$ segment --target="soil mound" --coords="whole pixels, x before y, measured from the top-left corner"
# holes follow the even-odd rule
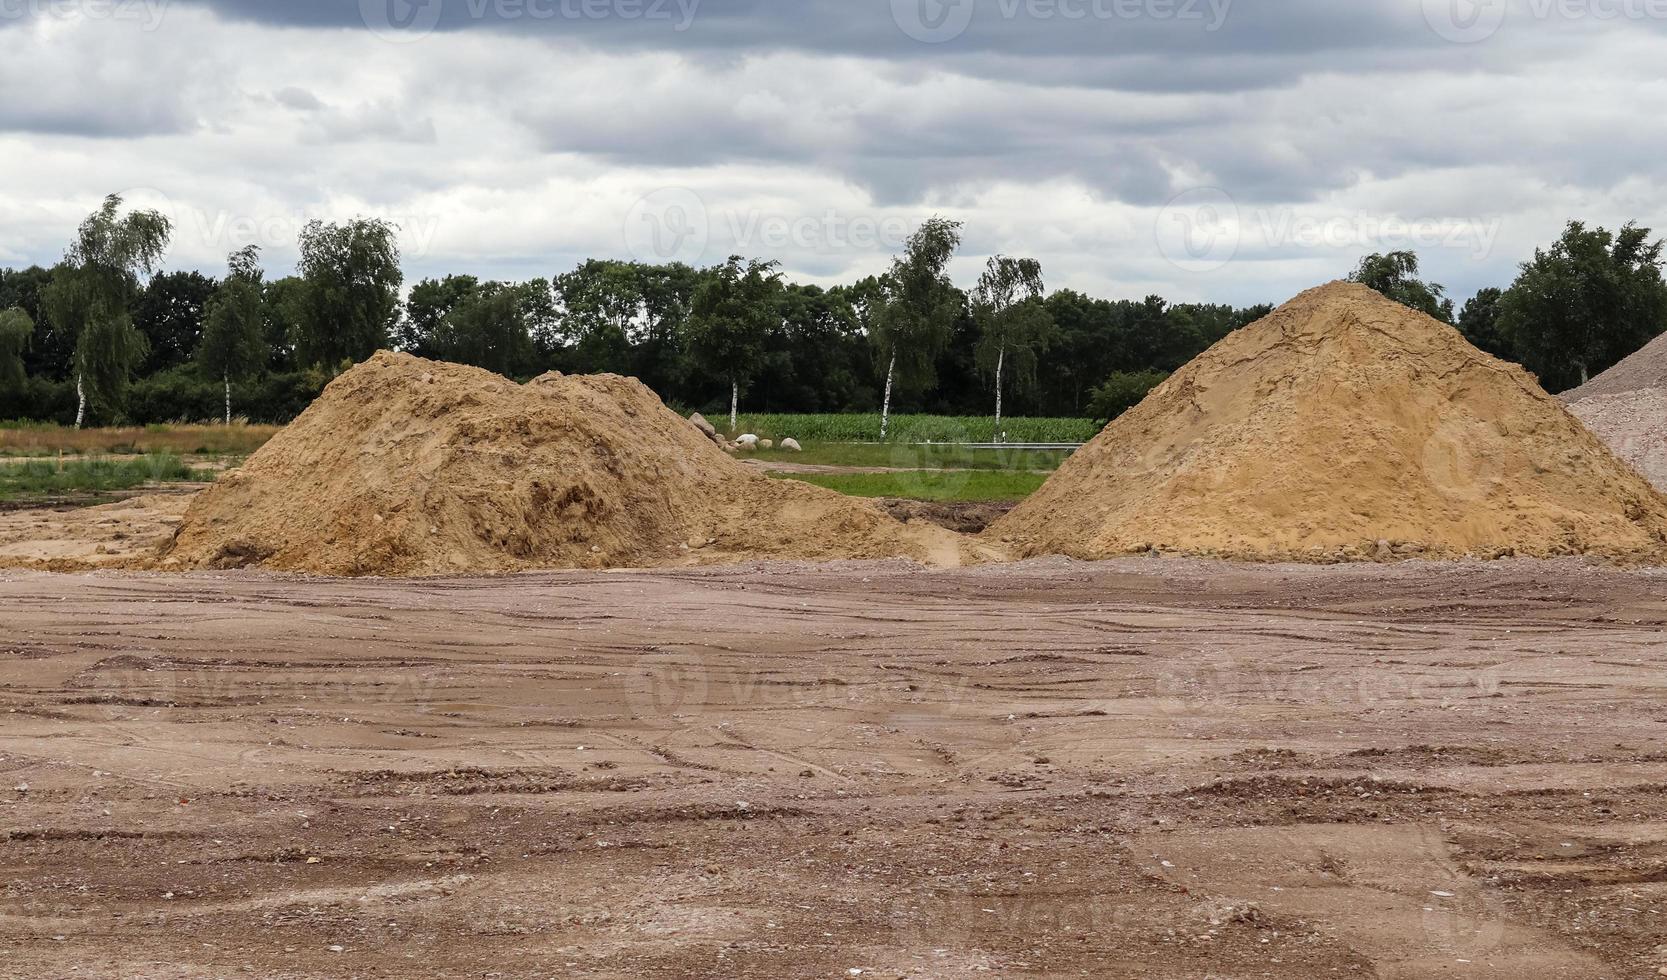
[[[384,352],[340,376],[299,418],[192,504],[172,545],[158,558],[162,567],[226,568],[246,566],[339,575],[413,575],[553,568],[642,567],[769,557],[806,559],[908,557],[953,565],[961,552],[952,534],[937,528],[904,526],[867,503],[804,484],[770,479],[733,460],[635,379],[549,375],[522,386],[487,371]]]
[[[1667,500],[1610,452],[1522,369],[1482,354],[1451,328],[1354,283],[1334,283],[1304,293],[1263,320],[1236,332],[1185,367],[1068,461],[1042,489],[986,533],[1011,541],[1025,555],[1054,553],[1096,559],[1154,549],[1248,559],[1330,561],[1405,557],[1593,554],[1630,562],[1667,559]]]
[[[1667,388],[1667,333],[1664,333],[1630,356],[1582,386],[1563,393],[1560,398],[1569,404],[1590,397],[1621,394],[1651,388]]]
[[[1570,411],[1583,422],[1618,456],[1632,465],[1659,489],[1667,491],[1667,387],[1656,387],[1609,395],[1600,395],[1583,398],[1570,406]]]

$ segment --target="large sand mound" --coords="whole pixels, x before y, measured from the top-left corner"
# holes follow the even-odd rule
[[[1189,364],[1072,458],[1039,492],[986,532],[1014,542],[1022,553],[1100,558],[1153,549],[1255,559],[1340,560],[1406,556],[1595,554],[1628,562],[1667,559],[1667,500],[1609,451],[1524,371],[1476,351],[1453,329],[1356,284],[1334,283],[1303,294],[1261,321],[1233,334]]]
[[[614,376],[572,377],[549,375],[522,386],[482,370],[382,352],[341,376],[294,422],[192,504],[172,546],[159,559],[163,567],[243,567],[351,575],[412,575],[549,568],[641,567],[765,557],[802,559],[908,557],[945,564],[959,560],[959,543],[949,531],[901,524],[870,504],[800,483],[771,480],[733,460],[637,381]]]

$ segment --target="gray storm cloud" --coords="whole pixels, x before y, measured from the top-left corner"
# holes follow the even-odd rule
[[[657,194],[692,195],[704,222],[704,252],[679,258],[718,262],[731,249],[781,259],[789,273],[827,283],[880,270],[893,244],[836,231],[951,213],[969,222],[969,275],[985,250],[1038,255],[1055,287],[1243,302],[1273,300],[1347,271],[1361,253],[1410,241],[1456,294],[1499,283],[1569,217],[1666,225],[1660,171],[1667,135],[1636,123],[1667,111],[1658,65],[1667,62],[1667,13],[1644,0],[1286,0],[808,0],[798,3],[733,0],[291,0],[0,0],[0,263],[54,261],[78,219],[105,193],[134,186],[160,194],[183,219],[170,262],[217,270],[227,252],[254,239],[281,266],[304,219],[381,213],[423,230],[406,247],[412,274],[548,275],[586,256],[644,257],[625,223]],[[1198,216],[1174,212],[1202,194],[1221,201],[1210,227],[1234,243],[1233,261],[1201,270],[1164,235]]]

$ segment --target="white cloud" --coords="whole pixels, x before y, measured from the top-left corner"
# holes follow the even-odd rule
[[[968,284],[990,252],[1038,255],[1051,285],[1108,295],[1274,302],[1348,270],[1363,252],[1415,241],[1431,274],[1461,295],[1498,283],[1572,217],[1667,226],[1659,169],[1667,134],[1652,122],[1667,111],[1667,36],[1635,25],[1509,23],[1496,39],[1475,46],[1441,44],[1414,17],[1361,4],[1355,17],[1382,41],[1354,34],[1334,7],[1266,25],[1237,7],[1221,33],[1180,39],[1127,24],[1101,52],[1046,25],[975,21],[965,44],[936,48],[858,29],[798,37],[764,14],[757,23],[717,3],[689,33],[634,45],[624,34],[445,30],[414,44],[388,44],[362,28],[219,19],[200,4],[176,4],[155,32],[114,19],[51,18],[0,26],[0,264],[55,261],[79,221],[106,193],[134,188],[136,202],[167,207],[180,225],[169,263],[218,273],[227,252],[254,240],[278,274],[294,263],[294,237],[306,219],[386,216],[404,228],[408,278],[462,271],[499,278],[555,274],[590,256],[657,258],[643,222],[657,223],[677,257],[714,262],[734,251],[780,260],[791,277],[829,284],[880,271],[908,227],[936,212],[967,222],[967,248],[955,271]],[[1221,187],[1238,210],[1234,260],[1191,271],[1170,261],[1157,241],[1171,196],[1197,186]]]

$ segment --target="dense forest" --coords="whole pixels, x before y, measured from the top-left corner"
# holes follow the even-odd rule
[[[711,268],[594,259],[547,279],[499,283],[461,274],[416,282],[406,293],[395,226],[371,218],[305,228],[295,273],[268,279],[254,247],[233,254],[219,279],[194,271],[160,271],[172,229],[157,213],[127,211],[114,196],[84,222],[61,262],[51,268],[0,269],[0,417],[98,424],[240,417],[281,423],[299,413],[336,372],[384,347],[465,363],[524,379],[552,369],[572,373],[614,372],[639,377],[675,406],[715,412],[910,412],[1111,417],[1138,401],[1150,387],[1231,331],[1255,320],[1272,308],[1095,298],[1067,289],[1046,292],[1043,269],[1032,259],[995,256],[970,289],[951,282],[945,270],[960,244],[960,224],[937,217],[924,223],[884,274],[833,288],[787,282],[772,262],[735,257]],[[1420,280],[1416,254],[1368,255],[1351,277],[1456,326],[1483,350],[1524,363],[1556,391],[1617,362],[1667,327],[1667,288],[1661,276],[1662,242],[1633,224],[1614,233],[1572,221],[1558,242],[1536,253],[1510,288],[1484,290],[1458,310],[1440,285]]]

